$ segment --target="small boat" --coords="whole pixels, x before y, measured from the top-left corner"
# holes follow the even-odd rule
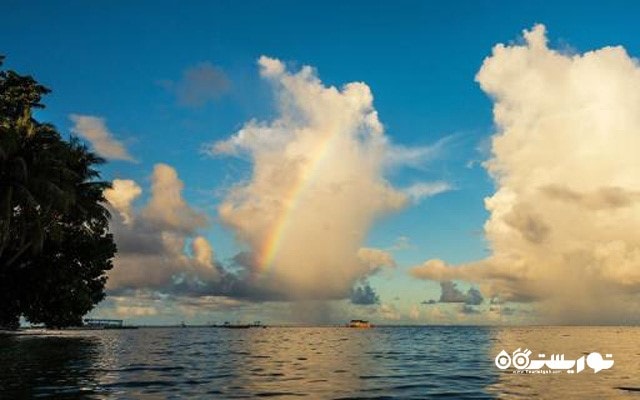
[[[351,320],[348,325],[348,327],[353,328],[370,328],[373,326],[369,321],[363,320],[359,320],[355,319],[357,320]]]

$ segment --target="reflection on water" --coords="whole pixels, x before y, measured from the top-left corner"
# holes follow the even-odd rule
[[[6,338],[0,337],[0,398],[30,398],[55,393],[60,397],[66,396],[70,398],[77,397],[82,394],[92,392],[91,388],[96,385],[96,377],[94,371],[94,367],[98,362],[101,353],[97,341],[91,338],[75,338],[71,340],[66,338],[50,337],[45,338],[27,337]]]
[[[602,354],[611,353],[615,362],[612,368],[595,373],[588,365],[580,374],[559,373],[555,374],[521,374],[513,373],[513,369],[501,371],[499,381],[489,387],[489,391],[499,398],[529,398],[537,396],[564,398],[626,398],[640,392],[640,329],[625,327],[524,327],[496,330],[493,340],[493,357],[503,349],[510,353],[519,348],[528,348],[532,350],[531,359],[541,358],[537,354],[544,354],[546,360],[553,354],[564,354],[566,359],[575,360],[592,352],[598,352]]]
[[[637,341],[640,330],[635,328],[558,328],[407,327],[403,328],[348,329],[342,328],[278,328],[238,330],[203,328],[148,329],[75,333],[68,337],[0,337],[0,398],[20,398],[51,395],[57,398],[178,398],[189,397],[212,398],[294,397],[323,398],[477,398],[583,397],[623,397],[635,394],[631,389],[640,387],[637,376],[640,369]],[[494,356],[503,348],[510,352],[519,347],[529,347],[537,353],[565,353],[567,357],[593,351],[613,353],[616,363],[613,368],[595,375],[590,369],[578,375],[521,375],[499,370],[494,365]]]

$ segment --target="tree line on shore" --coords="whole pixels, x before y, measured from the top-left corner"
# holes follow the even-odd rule
[[[0,328],[17,329],[21,317],[32,323],[54,328],[78,325],[82,324],[82,317],[105,297],[106,272],[111,269],[116,247],[109,226],[110,215],[105,205],[104,190],[110,186],[110,182],[101,180],[98,167],[106,161],[90,150],[78,138],[70,137],[66,140],[53,125],[35,120],[34,111],[43,108],[42,98],[51,91],[31,77],[3,68],[4,57],[0,55]]]

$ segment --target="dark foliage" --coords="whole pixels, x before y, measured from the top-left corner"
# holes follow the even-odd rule
[[[38,122],[32,116],[33,108],[42,108],[41,98],[50,91],[28,76],[23,76],[11,71],[0,70],[0,326],[16,327],[21,316],[34,323],[43,323],[54,328],[80,324],[82,316],[104,297],[105,272],[112,267],[112,259],[116,250],[112,236],[108,232],[109,215],[104,205],[103,191],[111,184],[99,180],[99,172],[94,168],[104,162],[76,139],[65,141],[52,125]]]

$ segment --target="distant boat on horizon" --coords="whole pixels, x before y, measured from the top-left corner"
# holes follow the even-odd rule
[[[374,326],[368,321],[364,320],[354,319],[349,322],[348,327],[351,328],[370,328]]]

